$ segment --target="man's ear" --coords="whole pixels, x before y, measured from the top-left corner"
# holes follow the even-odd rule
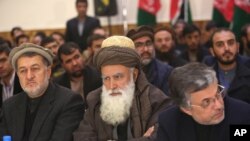
[[[133,72],[133,77],[135,82],[136,81],[139,73],[139,71],[136,67]]]
[[[214,51],[212,45],[210,48],[209,46],[209,51],[213,57],[215,56]]]
[[[192,116],[192,112],[191,112],[190,108],[184,107],[180,107],[181,111],[182,111],[187,114],[191,116]]]

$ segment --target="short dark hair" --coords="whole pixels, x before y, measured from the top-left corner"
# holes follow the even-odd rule
[[[18,43],[21,38],[25,38],[29,39],[29,36],[25,34],[20,34],[22,35],[17,36],[15,40],[15,43],[18,44]]]
[[[92,46],[93,41],[95,41],[101,39],[106,39],[106,37],[102,35],[96,34],[94,34],[90,36],[87,38],[87,45],[88,47]]]
[[[199,29],[196,25],[192,24],[188,24],[184,27],[183,32],[183,36],[187,36],[185,35],[190,34],[197,31],[200,35],[201,34]]]
[[[241,28],[241,34],[240,32],[241,37],[247,37],[247,29],[250,27],[250,23],[246,24]]]
[[[88,0],[76,0],[75,4],[77,5],[79,3],[86,3],[87,6],[88,4]]]
[[[177,40],[176,34],[173,29],[165,26],[162,26],[160,27],[155,28],[154,32],[154,36],[157,32],[162,31],[166,31],[170,33],[172,37],[172,38],[176,44]]]
[[[183,24],[185,27],[187,25],[187,21],[186,23],[183,19],[178,19],[173,26],[175,29],[178,23],[179,24]]]
[[[149,37],[153,42],[154,40],[154,31],[152,27],[147,25],[144,25],[140,26],[134,29],[129,30],[127,34],[125,35],[128,37],[132,40],[134,41],[135,40],[144,36],[145,36]]]
[[[62,62],[61,54],[62,56],[62,54],[66,55],[70,55],[74,50],[79,50],[80,53],[81,51],[80,47],[75,43],[73,42],[68,42],[66,43],[65,43],[59,47],[57,56],[60,62]]]
[[[14,32],[17,30],[23,31],[21,27],[17,26],[15,28],[14,26],[11,30],[11,32],[10,32],[12,37],[14,37]]]
[[[59,35],[64,41],[65,39],[64,33],[63,35],[61,32],[60,32],[54,31],[56,32],[52,32],[50,35],[51,38],[53,35]]]
[[[221,27],[219,28],[217,28],[212,34],[209,40],[211,47],[213,47],[213,38],[216,33],[219,33],[223,31],[231,32],[234,36],[235,35],[232,30],[228,29],[230,28]],[[235,40],[237,41],[236,37]]]
[[[11,50],[11,49],[8,43],[2,39],[0,37],[0,53],[6,53],[8,56],[9,54]]]
[[[35,36],[38,36],[43,40],[46,36],[45,32],[41,31],[37,31],[39,32],[36,32]]]
[[[46,38],[42,39],[41,43],[41,47],[42,45],[43,47],[50,43],[55,42],[57,41],[53,38],[51,37],[44,37]]]
[[[208,31],[209,31],[214,28],[218,28],[218,26],[216,22],[214,21],[208,21],[205,27],[205,30]]]

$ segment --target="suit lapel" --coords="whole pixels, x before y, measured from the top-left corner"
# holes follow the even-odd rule
[[[79,38],[80,36],[79,37],[78,26],[78,21],[77,17],[76,17],[73,22],[72,25],[73,23],[72,29],[73,27],[73,32],[71,33],[75,34],[75,37]]]
[[[53,102],[55,98],[54,96],[55,90],[54,85],[51,83],[50,83],[48,88],[45,93],[43,98],[42,99],[37,112],[36,117],[34,121],[30,135],[30,140],[35,140],[37,136],[38,136],[41,129],[44,123],[47,118],[53,107]]]
[[[25,125],[25,121],[27,105],[27,97],[25,93],[20,93],[20,98],[16,101],[17,103],[15,104],[19,106],[15,107],[13,107],[12,112],[12,117],[16,117],[18,116],[18,118],[16,118],[16,119],[12,121],[14,126],[13,129],[13,135],[16,135],[16,137],[12,137],[16,139],[16,140],[20,140],[22,139]]]

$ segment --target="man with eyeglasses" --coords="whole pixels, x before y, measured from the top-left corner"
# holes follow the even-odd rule
[[[160,89],[167,95],[168,95],[168,85],[167,81],[170,74],[173,68],[169,65],[160,61],[161,60],[156,59],[155,55],[154,40],[154,32],[152,28],[148,26],[140,26],[140,27],[133,29],[132,29],[127,33],[127,37],[128,37],[133,40],[133,41],[135,45],[135,49],[140,56],[142,63],[142,67],[143,71],[146,75],[147,78],[150,83],[154,85]]]
[[[234,34],[230,29],[226,28],[219,28],[212,34],[211,39],[211,46],[210,50],[214,58],[210,58],[210,61],[206,60],[203,61],[207,64],[212,65],[215,71],[216,71],[216,75],[220,85],[223,85],[226,89],[228,95],[234,98],[242,100],[248,103],[250,103],[250,93],[249,95],[250,89],[250,70],[245,64],[246,60],[249,60],[249,58],[246,58],[239,55],[239,43],[238,43]]]
[[[229,141],[230,129],[230,124],[250,124],[250,105],[241,101],[225,96],[224,87],[218,84],[215,71],[209,67],[204,64],[198,63],[191,63],[177,68],[173,70],[170,76],[169,81],[170,96],[176,105],[172,107],[160,114],[159,121],[159,126],[157,134],[157,141]]]

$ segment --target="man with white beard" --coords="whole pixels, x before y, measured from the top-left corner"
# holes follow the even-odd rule
[[[158,123],[157,121],[159,113],[167,108],[170,104],[169,98],[161,91],[157,88],[149,83],[141,70],[140,63],[140,57],[135,50],[134,44],[132,40],[123,36],[111,36],[103,41],[101,49],[94,55],[94,64],[99,71],[101,71],[103,82],[103,86],[100,88],[90,93],[87,98],[88,109],[87,109],[83,119],[80,124],[79,128],[74,133],[74,140],[77,141],[90,141],[88,140],[99,141],[115,140],[124,141],[135,140],[146,141],[155,140]]]
[[[49,50],[43,47],[31,43],[27,43],[13,49],[12,50],[9,55],[9,59],[19,78],[21,86],[24,91],[6,100],[3,104],[0,116],[0,136],[7,135],[11,135],[14,141],[47,141],[51,140],[66,141],[73,141],[72,133],[78,126],[81,120],[84,110],[83,100],[82,100],[81,96],[68,89],[49,81],[51,73],[51,66],[53,62],[53,53]]]

